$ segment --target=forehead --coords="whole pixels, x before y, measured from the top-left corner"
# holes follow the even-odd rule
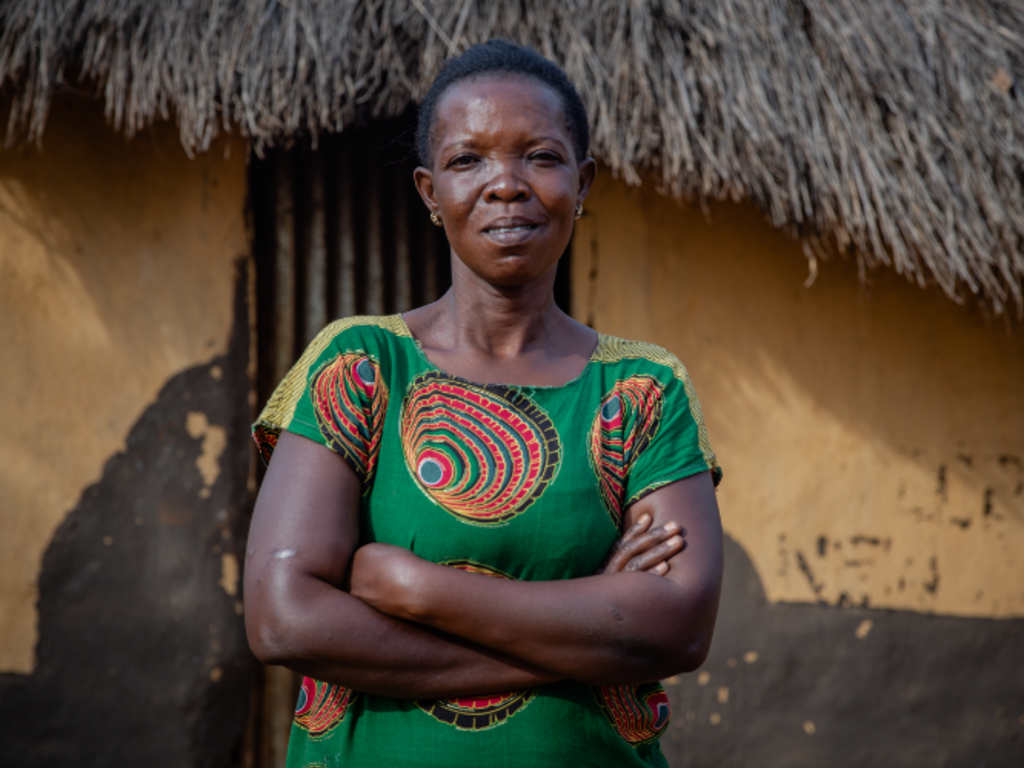
[[[459,135],[473,134],[534,133],[555,134],[570,144],[562,101],[557,92],[548,85],[528,76],[502,73],[489,73],[455,83],[444,95],[438,105],[436,121],[436,141],[438,145]]]

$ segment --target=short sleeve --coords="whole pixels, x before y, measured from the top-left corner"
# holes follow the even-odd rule
[[[621,396],[632,422],[629,426],[631,455],[624,492],[625,508],[662,486],[703,471],[710,471],[715,487],[719,484],[723,473],[710,446],[699,401],[685,368],[673,357],[669,375],[636,376],[624,383]]]
[[[335,326],[328,326],[310,345],[278,386],[253,427],[253,435],[264,461],[269,463],[281,431],[287,430],[321,444],[341,455],[368,488],[376,467],[388,401],[388,388],[381,369],[381,345],[373,343],[372,334],[347,332]]]

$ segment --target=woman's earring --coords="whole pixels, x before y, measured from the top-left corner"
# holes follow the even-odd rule
[[[432,211],[430,215],[430,219],[435,226],[441,227],[443,226],[443,222],[441,218],[436,211]]]
[[[583,215],[583,207],[582,202],[576,206],[575,213],[575,218],[578,219]]]

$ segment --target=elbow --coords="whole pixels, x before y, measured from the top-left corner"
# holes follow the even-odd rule
[[[720,595],[719,588],[704,592],[689,612],[685,612],[689,619],[679,629],[679,633],[671,655],[671,663],[675,669],[670,674],[678,674],[694,672],[704,664],[710,652],[718,612]]]
[[[672,663],[676,670],[673,674],[688,673],[694,672],[702,666],[706,660],[711,648],[711,631],[701,631],[687,643],[678,650]]]
[[[583,666],[575,666],[558,670],[570,679],[593,686],[616,685],[631,685],[656,682],[676,675],[694,672],[703,665],[710,651],[712,630],[704,629],[686,637],[637,645],[624,645],[611,652],[599,664],[591,661]]]
[[[696,628],[690,627],[676,635],[670,646],[662,646],[661,653],[657,654],[659,668],[657,678],[662,679],[675,675],[694,672],[704,664],[710,652],[714,628],[714,615],[702,625]]]
[[[268,665],[286,665],[297,657],[296,646],[295,627],[299,624],[294,616],[286,616],[278,603],[269,599],[257,599],[247,594],[245,600],[245,625],[248,644],[254,656],[261,662]]]
[[[247,641],[254,656],[263,664],[287,666],[305,655],[308,638],[308,617],[310,613],[310,584],[314,582],[303,572],[296,568],[279,568],[247,571],[244,596],[244,612]]]
[[[671,645],[653,648],[643,655],[644,659],[639,668],[630,675],[633,683],[638,676],[646,682],[653,682],[678,675],[694,672],[703,665],[710,651],[710,632],[702,631],[695,635],[676,642]]]
[[[268,665],[282,665],[288,661],[289,655],[286,650],[287,644],[285,638],[274,620],[264,615],[259,611],[247,611],[246,624],[246,633],[249,646],[254,656],[261,662]]]
[[[254,622],[246,621],[246,633],[250,649],[255,657],[264,664],[271,665],[281,665],[286,663],[289,657],[285,649],[285,643],[279,632],[274,629],[268,621]]]

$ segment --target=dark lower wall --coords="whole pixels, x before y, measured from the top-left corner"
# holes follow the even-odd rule
[[[712,651],[703,669],[666,686],[673,706],[673,722],[662,744],[672,768],[781,768],[813,766],[1024,767],[1024,620],[962,619],[907,612],[792,604],[768,604],[759,577],[745,551],[731,539],[727,539],[724,594]]]
[[[240,570],[248,521],[247,482],[249,469],[246,276],[237,279],[234,331],[228,353],[172,377],[130,431],[126,449],[106,462],[101,481],[85,490],[78,505],[63,521],[45,553],[39,587],[39,637],[33,674],[0,674],[0,765],[23,768],[53,766],[222,767],[232,763],[247,716],[254,661],[249,654],[241,615]]]

